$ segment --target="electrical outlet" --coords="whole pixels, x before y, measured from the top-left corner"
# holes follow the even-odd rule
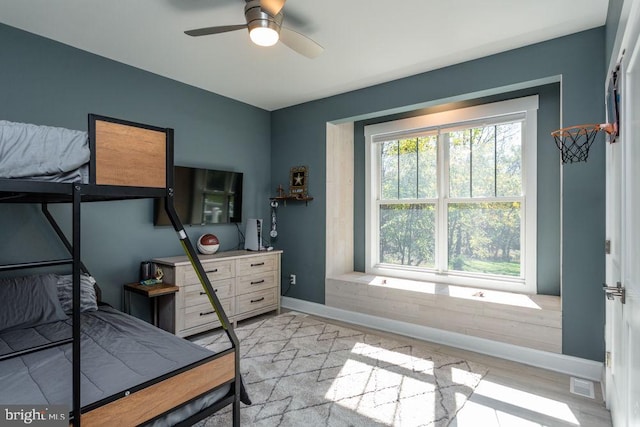
[[[289,277],[289,281],[290,285],[296,285],[296,280],[297,278],[295,274],[290,274]]]

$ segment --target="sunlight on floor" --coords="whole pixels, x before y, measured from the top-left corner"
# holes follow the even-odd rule
[[[579,421],[566,403],[561,402],[517,389],[490,382],[485,379],[479,384],[474,393],[459,413],[454,424],[457,427],[476,426],[480,425],[488,427],[497,426],[545,426],[549,425],[580,426]]]
[[[452,416],[462,406],[482,375],[464,369],[469,367],[462,361],[447,364],[443,356],[437,356],[430,353],[418,354],[404,354],[403,350],[395,351],[364,343],[356,343],[351,349],[348,360],[342,364],[339,372],[325,395],[326,399],[337,403],[341,408],[353,411],[373,421],[387,425],[400,425],[404,426],[423,425]]]
[[[438,420],[444,415],[458,413],[451,425],[456,427],[479,426],[545,426],[549,425],[580,426],[580,422],[566,403],[484,379],[478,384],[479,376],[471,370],[465,362],[453,364],[442,363],[437,353],[405,354],[402,348],[391,350],[367,343],[356,343],[350,350],[347,360],[340,366],[340,370],[324,397],[336,403],[344,410],[350,410],[372,421],[387,425],[421,425]],[[445,398],[449,400],[448,411],[443,408],[442,403]],[[473,390],[471,397],[466,397]]]
[[[435,385],[423,382],[413,381],[404,382],[402,376],[391,372],[377,369],[373,366],[365,363],[349,360],[344,365],[340,373],[324,397],[335,402],[346,409],[351,410],[374,421],[388,425],[394,424],[398,409],[399,394],[410,394],[419,395],[425,392],[426,399],[414,402],[415,416],[422,415],[419,410],[428,407],[433,408],[435,404]]]

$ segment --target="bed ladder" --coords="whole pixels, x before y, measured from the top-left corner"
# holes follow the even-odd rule
[[[211,304],[214,309],[223,328],[230,340],[234,349],[234,366],[235,373],[233,387],[234,396],[233,403],[233,427],[240,427],[240,392],[241,388],[240,367],[240,350],[239,341],[227,316],[216,294],[192,244],[177,214],[174,204],[174,195],[173,188],[168,188],[165,200],[165,210],[179,238],[183,248],[195,271],[203,288],[207,295]]]

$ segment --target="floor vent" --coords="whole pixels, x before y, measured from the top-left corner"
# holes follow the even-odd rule
[[[593,399],[595,399],[594,384],[592,381],[588,380],[580,379],[574,377],[570,377],[570,392],[574,394]]]

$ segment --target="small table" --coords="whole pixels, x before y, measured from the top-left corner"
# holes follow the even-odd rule
[[[128,283],[123,286],[124,300],[124,309],[125,313],[130,314],[131,306],[131,293],[142,295],[149,299],[151,304],[152,318],[152,324],[157,327],[160,327],[171,332],[169,329],[160,325],[158,305],[159,305],[159,300],[162,300],[163,306],[168,304],[173,307],[175,303],[175,293],[179,291],[179,287],[174,285],[162,283],[151,285],[143,285],[139,283]]]

